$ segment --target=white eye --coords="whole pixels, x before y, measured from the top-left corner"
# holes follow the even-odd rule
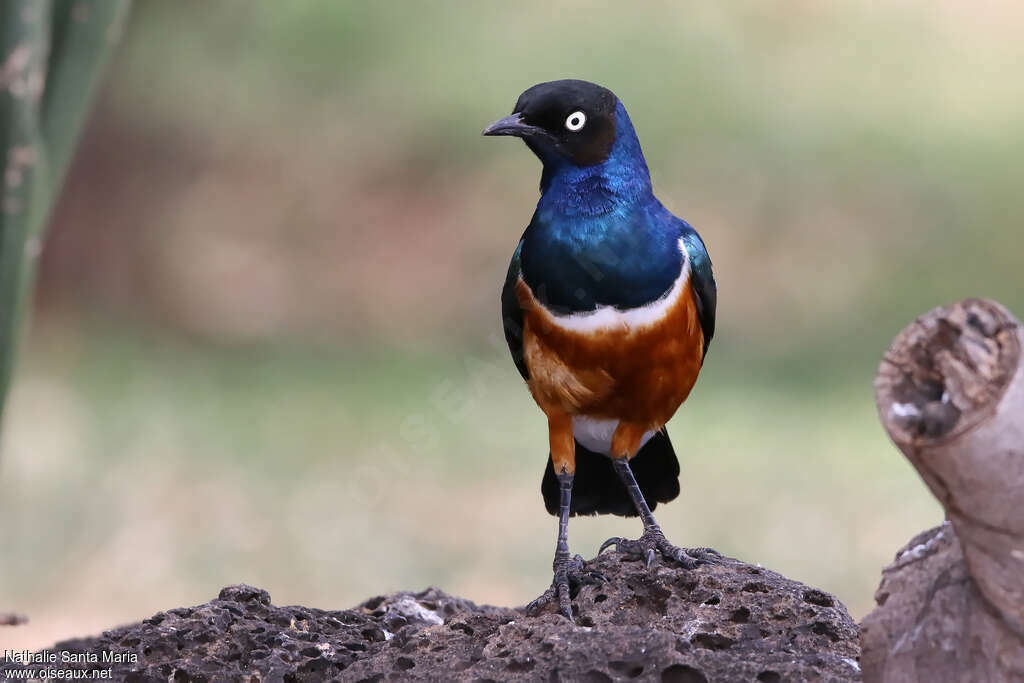
[[[581,111],[575,111],[568,116],[565,122],[565,127],[572,132],[576,132],[582,129],[586,122],[586,115]]]

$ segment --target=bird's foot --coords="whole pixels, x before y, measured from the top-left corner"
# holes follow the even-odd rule
[[[672,545],[658,526],[647,528],[640,538],[635,540],[618,537],[609,538],[600,547],[599,554],[611,546],[615,546],[617,551],[645,561],[648,568],[652,566],[656,553],[660,553],[664,558],[675,562],[687,569],[692,569],[702,564],[718,564],[722,558],[721,554],[711,548],[702,547],[698,548],[682,548]]]
[[[540,596],[524,607],[526,614],[535,615],[552,602],[557,602],[560,613],[574,623],[571,604],[571,588],[578,588],[583,585],[592,585],[606,581],[606,577],[599,572],[586,569],[583,558],[579,554],[571,558],[556,558],[554,565],[554,576],[551,586]]]

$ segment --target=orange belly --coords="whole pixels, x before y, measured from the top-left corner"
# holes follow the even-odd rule
[[[524,357],[530,373],[529,387],[536,402],[547,415],[552,426],[552,455],[557,461],[555,437],[566,419],[576,416],[620,420],[619,449],[625,452],[614,454],[632,457],[644,432],[661,428],[689,395],[700,371],[703,357],[703,333],[699,323],[693,292],[689,280],[658,319],[637,325],[622,324],[584,331],[568,329],[536,300],[527,284],[521,278],[515,287],[524,315],[523,342]]]

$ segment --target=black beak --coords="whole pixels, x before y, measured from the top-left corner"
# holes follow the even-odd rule
[[[541,128],[525,123],[521,113],[515,113],[491,124],[482,131],[482,135],[487,136],[514,136],[524,138],[545,132]]]

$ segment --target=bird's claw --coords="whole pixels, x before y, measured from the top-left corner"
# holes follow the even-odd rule
[[[535,615],[551,603],[557,601],[560,613],[574,623],[571,602],[571,586],[592,585],[607,581],[606,577],[598,571],[586,569],[582,556],[576,555],[561,561],[556,560],[554,568],[554,576],[551,586],[542,594],[523,608],[528,615]]]
[[[644,560],[648,569],[652,566],[657,552],[665,558],[680,564],[683,568],[692,569],[703,564],[717,564],[723,557],[715,549],[705,547],[684,549],[670,544],[659,528],[647,529],[639,539],[627,539],[620,537],[611,537],[600,546],[599,554],[614,545],[618,552]]]

